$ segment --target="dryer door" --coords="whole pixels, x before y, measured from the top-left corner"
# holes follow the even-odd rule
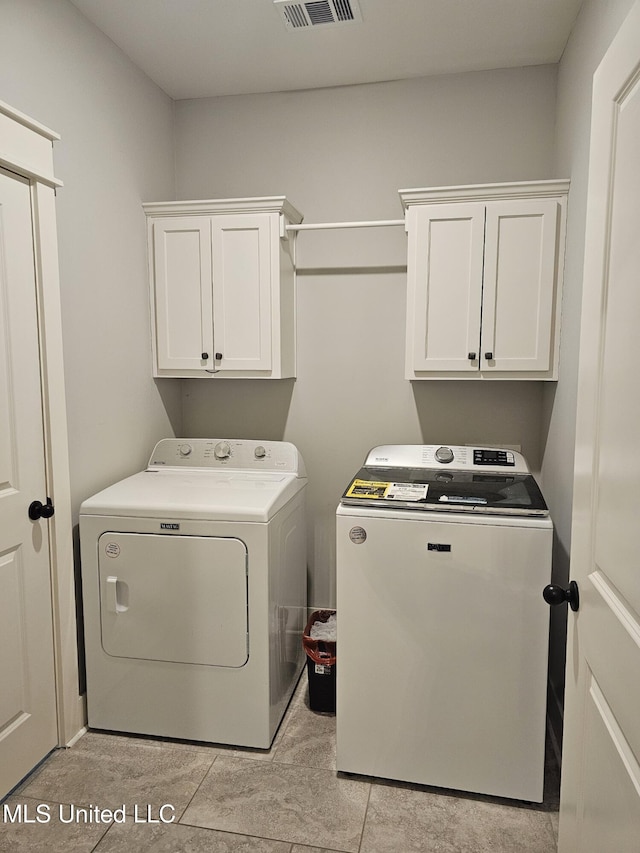
[[[98,540],[101,626],[102,645],[106,653],[115,657],[241,668],[248,660],[247,547],[237,538],[209,537],[112,532],[104,532]]]

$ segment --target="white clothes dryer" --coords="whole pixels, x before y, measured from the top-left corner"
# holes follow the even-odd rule
[[[269,748],[305,663],[301,640],[306,618],[306,572],[305,466],[296,448],[290,443],[246,440],[168,439],[157,443],[146,469],[85,500],[80,509],[80,527],[89,727],[258,748]]]
[[[543,797],[549,612],[541,591],[550,580],[553,527],[545,501],[522,455],[509,449],[404,445],[375,447],[346,489],[337,512],[337,601],[338,623],[337,712],[337,770],[453,789],[538,802]]]

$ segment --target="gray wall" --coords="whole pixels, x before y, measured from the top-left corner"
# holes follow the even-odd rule
[[[335,575],[335,509],[345,485],[372,446],[382,443],[490,442],[521,445],[535,469],[541,465],[541,383],[424,381],[412,383],[403,378],[406,266],[406,238],[402,228],[301,234],[298,239],[298,376],[296,381],[190,380],[183,383],[184,434],[292,440],[303,453],[309,476],[311,606],[333,606]],[[398,188],[559,177],[553,167],[556,94],[556,67],[542,66],[313,91],[181,101],[176,104],[177,197],[185,199],[284,194],[301,210],[307,222],[402,218]]]
[[[58,227],[72,497],[75,512],[83,497],[145,465],[152,443],[180,426],[180,388],[155,386],[151,373],[144,217],[140,203],[150,197],[173,197],[173,103],[66,0],[0,0],[0,99],[58,132],[63,138],[53,146],[56,176],[65,182],[56,199]]]
[[[592,77],[606,50],[633,4],[633,0],[586,0],[560,63],[558,82],[556,169],[557,173],[571,178],[565,268],[560,373],[558,385],[545,388],[543,400],[543,455],[542,480],[545,496],[550,506],[556,531],[554,547],[554,581],[567,585],[569,578],[569,554],[570,550],[576,403],[583,265],[591,110]],[[563,705],[566,623],[567,615],[563,607],[552,611],[550,672],[551,696],[550,707],[555,730],[559,732]]]

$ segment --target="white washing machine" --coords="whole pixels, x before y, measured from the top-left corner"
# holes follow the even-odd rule
[[[89,727],[262,748],[269,748],[304,665],[301,639],[306,617],[306,573],[305,468],[297,449],[290,443],[241,440],[169,439],[157,443],[147,468],[86,500],[80,509],[80,523]]]
[[[337,511],[337,599],[338,625],[337,708],[337,770],[535,802],[543,799],[549,610],[541,594],[551,575],[552,524],[543,496],[520,453],[486,448],[407,445],[375,447],[347,488]]]

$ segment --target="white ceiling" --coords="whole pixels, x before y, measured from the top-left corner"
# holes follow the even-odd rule
[[[447,73],[558,62],[583,0],[359,0],[363,22],[288,31],[272,0],[71,0],[75,6],[110,38],[172,98],[177,99],[315,88],[383,81]]]

